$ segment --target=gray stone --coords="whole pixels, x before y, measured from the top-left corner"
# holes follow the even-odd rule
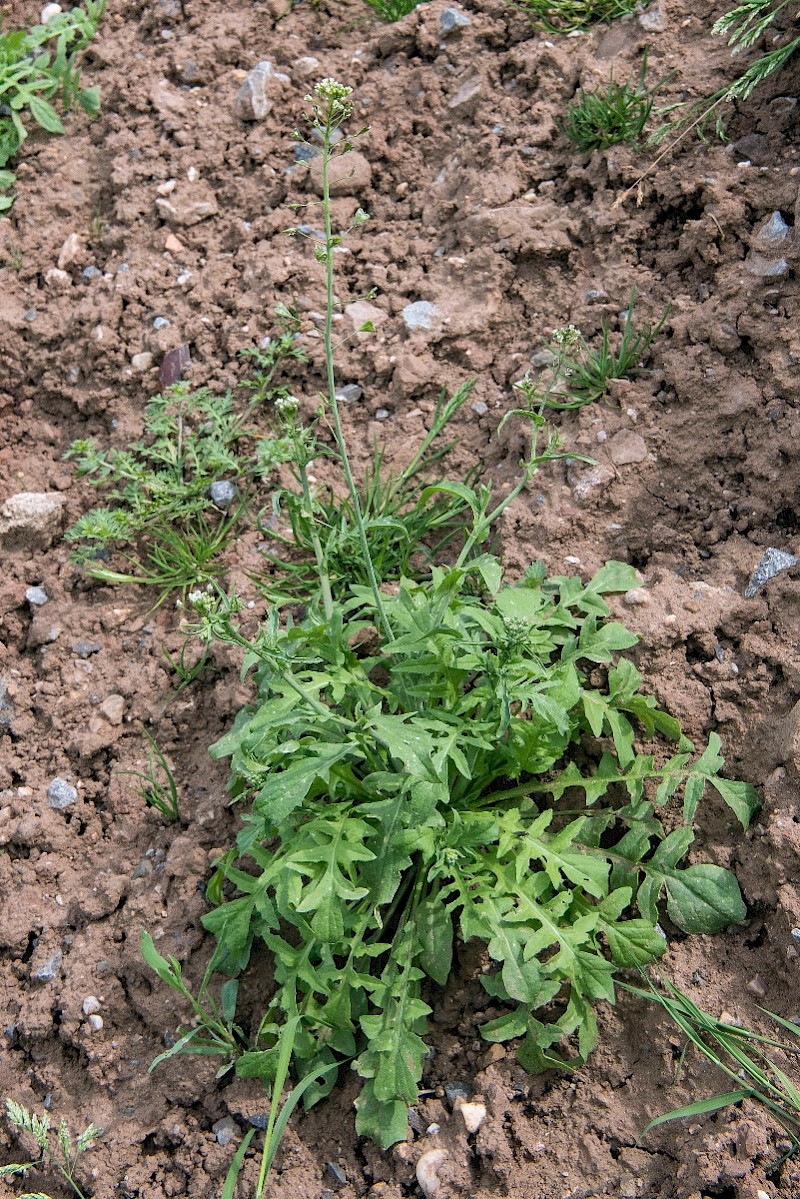
[[[212,1130],[214,1133],[218,1144],[222,1146],[226,1146],[239,1134],[239,1128],[237,1123],[232,1117],[228,1116],[215,1122],[212,1126]]]
[[[57,976],[63,957],[61,950],[57,950],[46,962],[33,972],[32,977],[33,981],[44,983],[52,981]]]
[[[465,1101],[470,1099],[473,1092],[473,1088],[465,1082],[458,1080],[454,1080],[445,1084],[444,1089],[447,1100],[453,1105],[457,1100]]]
[[[38,316],[38,311],[31,309],[24,312],[23,317],[26,321],[31,322],[35,321]]]
[[[441,13],[440,20],[440,30],[443,35],[447,35],[471,24],[471,20],[466,14],[455,8],[447,8]]]
[[[48,549],[61,531],[66,498],[58,492],[35,493],[22,492],[8,498],[0,508],[0,537],[7,548]]]
[[[785,277],[789,271],[789,265],[786,259],[771,260],[758,253],[751,253],[746,260],[746,268],[748,272],[757,277],[766,279],[781,278]]]
[[[481,75],[474,75],[465,81],[455,94],[448,101],[448,108],[454,112],[465,112],[475,106],[478,98],[483,91],[484,83]]]
[[[152,322],[154,330],[158,330],[169,327],[170,323],[168,319],[162,316],[156,316]]]
[[[238,490],[235,484],[228,480],[217,480],[210,485],[209,490],[209,496],[213,503],[218,507],[224,509],[228,508],[235,500],[238,494]]]
[[[149,876],[153,870],[152,863],[147,858],[143,858],[134,869],[132,877],[137,879]]]
[[[11,728],[13,723],[14,707],[12,700],[8,695],[8,681],[4,677],[0,676],[0,728]]]
[[[479,401],[475,401],[472,405],[473,411],[479,416],[485,415],[488,411],[488,406],[485,402]]]
[[[264,60],[258,64],[248,75],[241,87],[235,103],[235,113],[241,120],[250,122],[260,120],[267,116],[272,107],[272,100],[267,93],[267,80],[274,74],[271,62]]]
[[[309,162],[320,153],[316,148],[304,143],[294,146],[294,157],[297,162]]]
[[[345,1185],[347,1181],[347,1176],[345,1171],[336,1163],[332,1161],[327,1161],[325,1169],[328,1176],[336,1185],[341,1186]]]
[[[338,402],[351,403],[357,402],[362,398],[363,390],[358,384],[347,384],[336,391],[336,398]]]
[[[744,593],[745,598],[752,598],[760,588],[773,578],[784,571],[800,563],[800,559],[792,554],[773,547],[767,547],[759,563],[753,572]]]
[[[775,211],[770,218],[761,228],[756,235],[756,240],[770,244],[778,244],[784,241],[791,229],[784,220],[780,211]]]
[[[755,133],[749,133],[731,144],[731,150],[738,161],[749,161],[757,165],[765,165],[771,156],[771,148],[768,140],[763,134]]]
[[[96,265],[92,264],[85,268],[82,272],[83,277],[90,280],[102,276],[102,272]]]
[[[247,1123],[258,1130],[265,1131],[269,1122],[269,1116],[266,1114],[255,1114],[247,1117]]]
[[[27,589],[25,593],[26,602],[35,607],[42,606],[47,603],[49,598],[45,590],[39,586],[32,586]]]
[[[374,414],[375,421],[385,421],[389,416],[389,411],[384,408],[378,408]]]
[[[62,810],[70,806],[76,802],[78,795],[77,789],[61,778],[56,778],[50,784],[47,791],[48,805],[55,810]]]
[[[651,6],[639,15],[638,20],[641,27],[647,32],[663,32],[666,23],[665,12],[659,3]]]
[[[407,329],[413,331],[419,329],[429,330],[439,313],[436,305],[428,301],[420,300],[405,306],[402,311],[402,317]]]
[[[81,658],[85,659],[92,655],[101,651],[101,645],[93,641],[78,640],[72,646],[72,652]]]

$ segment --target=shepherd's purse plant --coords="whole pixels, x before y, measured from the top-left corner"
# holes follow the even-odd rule
[[[705,791],[720,796],[746,828],[757,801],[752,786],[723,778],[719,737],[697,748],[641,688],[642,678],[624,653],[638,639],[612,617],[606,597],[638,584],[633,568],[610,562],[587,583],[531,566],[520,582],[510,582],[486,543],[495,521],[560,447],[533,403],[513,418],[530,421],[531,447],[513,489],[498,501],[488,487],[440,480],[426,490],[460,498],[468,518],[459,546],[421,578],[384,579],[371,555],[360,490],[353,477],[336,394],[332,336],[334,251],[328,178],[331,159],[352,149],[353,137],[336,137],[352,115],[351,89],[328,78],[309,96],[311,125],[322,146],[324,238],[315,253],[327,274],[325,402],[347,488],[362,579],[334,598],[320,541],[317,587],[305,610],[275,604],[254,637],[243,637],[238,621],[241,601],[211,586],[190,594],[196,636],[240,646],[256,692],[211,753],[231,760],[231,795],[243,818],[236,845],[222,855],[205,891],[212,908],[202,921],[218,942],[199,990],[192,994],[175,959],[163,956],[146,932],[141,943],[147,961],[191,1006],[195,1021],[158,1061],[186,1051],[220,1056],[220,1071],[261,1078],[273,1097],[268,1140],[255,1194],[262,1195],[274,1151],[280,1090],[290,1062],[298,1082],[286,1105],[315,1103],[330,1091],[342,1065],[358,1072],[357,1130],[385,1148],[404,1138],[427,1058],[426,1029],[437,989],[446,986],[463,943],[482,942],[490,968],[481,981],[500,1014],[481,1028],[487,1041],[516,1041],[518,1061],[530,1070],[583,1062],[597,1041],[596,1003],[614,1001],[617,971],[649,964],[666,949],[659,917],[687,933],[714,932],[746,919],[737,879],[720,865],[690,858],[694,820]],[[273,962],[274,986],[261,1011],[238,1011],[238,978],[266,953]],[[229,1178],[232,1192],[243,1150]]]

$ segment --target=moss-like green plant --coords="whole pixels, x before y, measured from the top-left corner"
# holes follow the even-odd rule
[[[610,22],[627,15],[637,6],[636,0],[516,0],[514,6],[527,15],[536,28],[552,34],[566,34],[588,29],[598,24]]]
[[[646,52],[638,76],[624,83],[617,82],[611,74],[608,84],[593,91],[580,91],[568,107],[563,127],[565,135],[581,150],[588,151],[608,148],[613,145],[623,143],[634,145],[640,142],[654,105],[655,94],[662,81],[648,89],[645,85],[647,66]]]

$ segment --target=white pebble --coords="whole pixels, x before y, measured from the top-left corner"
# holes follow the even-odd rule
[[[439,1148],[426,1151],[419,1159],[416,1166],[416,1179],[426,1199],[436,1199],[440,1191],[440,1183],[438,1175],[439,1170],[449,1156],[445,1150]]]
[[[88,1017],[88,1023],[93,1032],[97,1032],[103,1029],[104,1023],[103,1018],[97,1014],[93,1014]]]
[[[61,5],[57,3],[47,3],[42,9],[40,15],[40,23],[45,26],[51,19],[53,17],[61,13],[62,9]]]
[[[623,603],[630,607],[646,605],[650,603],[650,596],[643,588],[634,588],[627,592],[623,597]]]
[[[97,1013],[101,1010],[101,1006],[98,1000],[95,996],[90,995],[85,998],[82,1005],[84,1015],[88,1017],[93,1014]]]
[[[468,1133],[473,1134],[477,1132],[486,1118],[487,1112],[486,1106],[482,1103],[472,1102],[466,1102],[461,1104],[459,1110],[462,1117]]]

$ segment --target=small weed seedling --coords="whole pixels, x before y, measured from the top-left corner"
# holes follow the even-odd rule
[[[648,89],[645,85],[647,66],[647,54],[645,53],[638,77],[620,84],[611,76],[607,85],[590,92],[580,91],[574,101],[568,106],[563,132],[575,146],[584,151],[602,150],[619,143],[637,145],[640,141],[654,105],[654,97],[663,80]]]
[[[52,1130],[47,1112],[40,1117],[8,1097],[6,1103],[7,1116],[14,1128],[30,1135],[40,1151],[32,1160],[0,1166],[0,1177],[9,1178],[33,1169],[48,1169],[56,1171],[66,1182],[79,1199],[84,1199],[84,1195],[75,1178],[78,1163],[83,1154],[102,1134],[102,1130],[91,1124],[74,1140],[64,1119],[60,1120],[57,1130]],[[21,1195],[19,1199],[49,1199],[38,1192],[34,1194]]]
[[[91,576],[104,582],[129,582],[156,588],[160,604],[174,591],[181,593],[216,579],[221,571],[221,555],[239,531],[247,504],[247,491],[253,480],[271,472],[286,456],[287,449],[270,437],[258,437],[248,423],[254,411],[269,396],[280,400],[285,390],[272,382],[279,364],[289,358],[306,360],[292,336],[273,340],[257,356],[259,372],[253,386],[254,397],[244,410],[237,410],[230,392],[222,397],[204,389],[193,392],[187,383],[178,384],[149,401],[145,414],[146,436],[126,450],[99,450],[92,439],[77,440],[64,457],[77,459],[78,474],[104,490],[114,506],[93,509],[80,518],[65,536],[80,545],[72,558],[83,563]],[[103,563],[114,552],[129,566],[119,571]]]
[[[776,1050],[796,1062],[800,1049],[800,1026],[771,1012],[761,1009],[780,1028],[790,1035],[790,1040],[762,1035],[743,1027],[722,1022],[696,1006],[680,989],[667,980],[661,980],[660,989],[653,985],[647,990],[625,985],[626,990],[659,1004],[680,1028],[687,1040],[679,1064],[692,1046],[734,1083],[734,1090],[704,1099],[664,1114],[648,1124],[645,1132],[665,1122],[707,1114],[749,1098],[761,1104],[792,1139],[794,1153],[800,1149],[800,1089],[776,1062]]]
[[[83,89],[80,85],[80,70],[76,65],[77,56],[95,36],[107,0],[85,0],[85,5],[53,16],[47,23],[30,29],[0,34],[0,212],[12,207],[14,196],[6,194],[16,181],[13,172],[5,168],[30,133],[24,119],[27,113],[35,124],[50,133],[62,134],[65,130],[52,101],[59,101],[66,112],[77,103],[92,117],[99,111],[100,101],[98,88]]]
[[[698,755],[674,719],[641,692],[641,676],[621,653],[637,638],[612,618],[605,596],[637,585],[628,565],[608,562],[590,581],[548,576],[538,563],[514,584],[484,547],[495,521],[527,486],[539,466],[561,455],[538,406],[519,410],[531,427],[531,446],[514,487],[498,502],[486,486],[434,481],[421,494],[455,496],[466,506],[467,527],[451,563],[385,587],[372,555],[362,492],[353,477],[336,395],[332,333],[334,238],[331,229],[329,166],[333,155],[348,153],[353,139],[333,139],[352,114],[349,88],[326,78],[310,97],[312,125],[321,143],[325,238],[315,252],[326,272],[326,408],[348,492],[358,570],[364,577],[335,596],[319,537],[315,553],[320,583],[300,620],[274,606],[253,640],[241,635],[238,598],[203,589],[189,595],[200,640],[241,646],[257,690],[211,755],[231,759],[231,793],[243,816],[237,844],[222,855],[205,892],[212,907],[202,921],[218,942],[196,997],[185,987],[178,962],[162,957],[144,932],[142,954],[165,983],[181,992],[197,1021],[159,1061],[185,1051],[220,1055],[220,1072],[261,1079],[271,1095],[270,1123],[255,1196],[261,1198],[285,1117],[301,1096],[308,1107],[330,1092],[340,1066],[351,1066],[362,1079],[356,1130],[386,1148],[407,1136],[408,1109],[416,1102],[427,1051],[425,1036],[437,988],[446,986],[463,942],[482,941],[493,967],[480,981],[502,1013],[481,1029],[490,1042],[516,1041],[518,1061],[532,1071],[584,1062],[597,1041],[596,1002],[614,1002],[616,971],[657,960],[667,945],[657,923],[662,895],[670,921],[685,932],[713,932],[743,920],[747,912],[735,876],[714,864],[685,860],[702,794],[712,788],[746,827],[758,801],[752,786],[725,779],[717,734]],[[239,976],[264,952],[273,958],[275,986],[264,1011],[246,1018],[236,1013]],[[230,1199],[245,1152],[241,1146],[225,1183]],[[281,1108],[279,1100],[290,1066],[299,1081]]]
[[[398,21],[416,9],[425,0],[364,0],[368,6],[386,21],[393,22]]]
[[[627,15],[637,6],[634,0],[516,0],[513,6],[526,14],[537,29],[553,34],[567,34],[587,30],[598,24],[607,23]]]
[[[573,326],[558,330],[548,347],[555,357],[545,387],[527,375],[515,386],[525,397],[527,409],[515,410],[519,412],[535,410],[542,407],[558,410],[573,410],[597,401],[607,394],[609,381],[627,378],[638,368],[663,327],[669,313],[668,307],[654,326],[646,325],[640,329],[634,324],[633,316],[637,292],[632,287],[617,350],[613,348],[609,325],[603,323],[600,348],[592,349],[583,334]]]
[[[121,775],[130,776],[138,781],[137,792],[145,801],[172,822],[180,821],[179,801],[177,788],[172,770],[157,742],[147,729],[142,729],[143,733],[149,744],[150,750],[149,766],[146,772],[128,770],[117,772]]]

